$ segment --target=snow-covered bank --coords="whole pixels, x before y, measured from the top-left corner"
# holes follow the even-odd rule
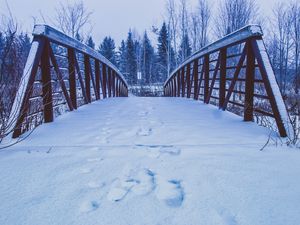
[[[102,101],[81,108],[76,112],[69,113],[58,118],[54,123],[42,125],[24,142],[0,153],[0,224],[8,225],[19,224],[76,224],[134,224],[138,225],[143,224],[249,224],[292,225],[300,223],[300,151],[269,147],[263,152],[259,151],[266,141],[269,131],[252,123],[244,123],[241,118],[231,114],[192,100],[169,98],[121,98]]]

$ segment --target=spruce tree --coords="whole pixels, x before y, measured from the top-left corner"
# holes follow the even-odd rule
[[[105,37],[102,43],[100,44],[99,49],[98,51],[111,62],[116,65],[116,57],[115,44],[114,40],[110,37]]]
[[[125,78],[126,79],[127,79],[126,75],[125,77],[127,60],[126,56],[127,52],[126,54],[126,45],[124,40],[121,41],[121,47],[120,45],[119,50],[117,56],[117,62],[119,70],[124,74]]]
[[[180,48],[178,54],[178,61],[181,62],[182,62],[191,55],[192,51],[192,50],[189,39],[187,32],[182,39],[181,42]]]
[[[128,82],[131,84],[137,84],[137,64],[135,48],[134,42],[132,37],[132,33],[133,32],[129,31],[128,36],[126,43],[126,56],[127,60],[126,67],[126,73],[128,76]]]
[[[169,57],[169,51],[168,51],[170,47],[169,38],[167,27],[165,22],[164,22],[160,30],[158,38],[158,50],[157,63],[158,81],[162,82],[165,81],[168,75]]]
[[[145,32],[144,35],[143,39],[142,52],[142,65],[141,69],[143,81],[146,84],[150,84],[151,81],[152,83],[152,75],[154,67],[154,50],[148,37],[147,32]]]
[[[92,37],[90,35],[86,42],[86,45],[92,48],[93,49],[95,49],[95,44]]]

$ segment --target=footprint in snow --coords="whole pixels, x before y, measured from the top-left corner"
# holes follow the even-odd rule
[[[137,131],[137,135],[140,136],[150,136],[152,133],[152,128],[141,128]]]
[[[123,178],[118,178],[113,182],[112,187],[108,194],[107,198],[111,201],[116,202],[122,201],[129,193],[132,193],[138,195],[147,195],[151,193],[155,188],[155,175],[151,170],[147,169],[145,169],[138,171],[134,171],[134,174],[130,174],[126,176]]]
[[[82,203],[80,207],[80,211],[83,213],[88,213],[94,211],[98,209],[100,205],[99,202],[95,201],[86,201]]]
[[[176,208],[181,206],[184,200],[185,193],[180,181],[176,180],[171,180],[167,181],[160,177],[158,177],[157,180],[157,184],[156,195],[158,199],[163,201],[165,202],[167,206]]]

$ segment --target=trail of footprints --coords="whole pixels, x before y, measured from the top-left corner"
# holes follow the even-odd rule
[[[96,189],[102,192],[101,196],[94,197],[93,200],[87,200],[82,203],[80,207],[80,211],[85,213],[97,210],[100,206],[101,202],[105,199],[115,203],[123,201],[131,196],[143,196],[154,195],[159,200],[165,203],[169,207],[180,207],[183,203],[185,195],[184,189],[182,185],[182,181],[174,179],[168,180],[148,168],[142,168],[138,167],[132,168],[127,166],[123,169],[123,173],[112,181],[109,187],[107,184],[94,181],[87,182],[87,188],[92,189]],[[164,155],[175,156],[179,155],[181,151],[180,148],[170,145],[166,146],[156,145],[137,145],[134,147],[145,151],[148,157],[154,158],[158,158]],[[138,129],[135,136],[145,137],[150,136],[153,132],[152,127],[145,126]],[[109,118],[105,125],[108,127],[102,127],[102,135],[106,136],[110,134],[111,117]],[[150,112],[149,111],[154,109],[150,107],[148,111],[142,111],[138,115],[142,119],[146,119]],[[87,174],[93,171],[92,169],[84,168],[81,170],[81,174]],[[87,162],[100,162],[104,159],[98,158],[87,159]],[[105,187],[107,191],[103,191]],[[105,142],[108,142],[107,137]],[[147,121],[151,124],[151,122]]]

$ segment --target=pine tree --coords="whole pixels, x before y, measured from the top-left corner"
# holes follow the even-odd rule
[[[92,48],[93,49],[95,49],[95,42],[93,40],[92,36],[89,36],[89,37],[86,42],[86,45]]]
[[[144,35],[143,39],[142,52],[142,65],[141,69],[142,73],[143,81],[145,84],[150,84],[151,81],[152,83],[152,74],[154,67],[154,61],[155,57],[154,54],[154,50],[152,46],[148,37],[147,32],[145,32]]]
[[[99,49],[98,51],[111,62],[116,65],[116,57],[115,44],[114,40],[110,37],[105,37],[102,43],[100,44]]]
[[[117,64],[120,71],[125,75],[126,71],[127,58],[126,57],[126,45],[124,40],[121,41],[121,47],[120,45],[119,50],[117,56]],[[126,75],[125,78],[126,79],[127,79]]]
[[[160,30],[158,40],[158,55],[157,57],[158,81],[162,82],[166,80],[169,72],[168,70],[169,66],[169,47],[170,49],[169,37],[167,27],[165,22],[164,22]]]
[[[182,62],[191,55],[192,51],[192,50],[189,39],[187,32],[182,39],[180,47],[178,54],[178,62]]]
[[[127,60],[126,67],[126,73],[128,76],[128,82],[131,84],[136,84],[137,82],[137,64],[135,48],[134,42],[132,37],[132,33],[133,32],[129,31],[128,36],[126,43],[126,56]]]
[[[75,38],[77,40],[81,42],[83,42],[83,39],[79,33],[76,33]]]

